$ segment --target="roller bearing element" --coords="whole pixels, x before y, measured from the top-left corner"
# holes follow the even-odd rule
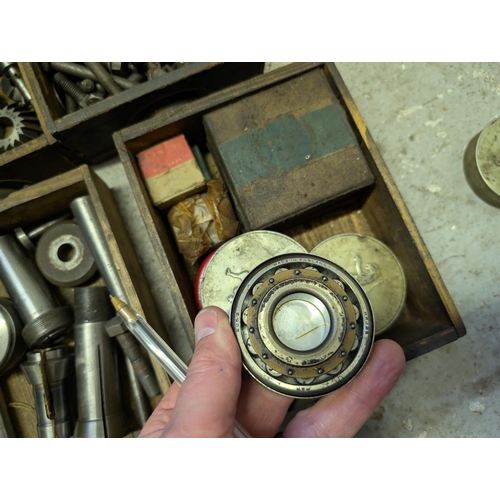
[[[258,266],[245,278],[236,293],[231,311],[231,322],[241,350],[244,367],[258,382],[275,392],[286,396],[304,399],[320,397],[341,387],[351,380],[363,367],[370,353],[374,339],[374,322],[372,309],[366,294],[356,280],[341,267],[321,257],[304,254],[288,254],[272,258]]]

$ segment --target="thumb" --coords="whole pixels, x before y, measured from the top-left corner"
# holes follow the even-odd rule
[[[229,437],[233,435],[236,408],[241,384],[241,361],[240,352],[226,313],[215,306],[201,310],[195,320],[195,333],[196,345],[186,378],[180,389],[172,416],[165,430],[165,437]]]

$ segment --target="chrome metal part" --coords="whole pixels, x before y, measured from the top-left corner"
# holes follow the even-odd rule
[[[36,262],[41,272],[48,281],[58,286],[65,287],[76,287],[88,281],[95,273],[97,269],[94,257],[78,224],[72,221],[62,221],[46,230],[40,239],[36,249]]]
[[[103,233],[96,213],[89,196],[87,195],[75,199],[71,202],[70,207],[90,247],[96,261],[97,267],[108,289],[112,295],[126,299],[127,294],[115,265],[105,237]],[[126,355],[132,362],[135,371],[148,397],[153,397],[161,393],[154,373],[146,357],[143,353],[136,339],[125,329],[120,331],[118,325],[118,331],[114,330],[114,335]]]
[[[0,438],[16,438],[13,428],[5,399],[2,391],[0,388]]]
[[[94,74],[97,81],[108,91],[110,95],[116,95],[122,92],[122,88],[116,83],[111,74],[108,73],[104,67],[100,62],[84,62],[85,66]]]
[[[52,226],[66,219],[67,215],[63,216],[38,225],[31,229],[27,232],[21,227],[16,228],[14,232],[18,240],[23,246],[23,247],[32,252],[34,252],[36,247],[35,246],[34,241],[38,238],[48,229]]]
[[[75,199],[70,203],[70,208],[84,235],[96,260],[97,267],[103,278],[107,287],[111,294],[125,299],[127,295],[115,265],[105,237],[101,228],[98,217],[96,213],[89,195],[85,195]]]
[[[83,91],[62,73],[59,72],[54,74],[53,79],[54,84],[61,88],[65,93],[75,100],[78,105],[83,108],[93,104],[103,99],[96,94],[92,93],[86,93]]]
[[[25,326],[22,333],[24,340],[30,349],[47,346],[63,335],[72,322],[72,313],[68,307],[62,307],[51,291],[33,262],[27,256],[11,235],[1,235],[0,240],[0,277]]]
[[[1,297],[0,300],[0,374],[1,376],[17,366],[21,360],[26,350],[26,345],[22,337],[22,322],[13,304],[9,299]]]
[[[28,353],[26,362],[22,363],[21,367],[28,381],[32,385],[36,408],[38,437],[43,438],[66,438],[72,436],[72,423],[67,390],[67,382],[74,370],[74,360],[72,355],[68,353],[65,345],[51,348],[33,351]]]
[[[41,131],[40,125],[35,113],[28,108],[11,105],[0,107],[0,153],[7,151],[39,136]]]
[[[12,84],[18,89],[22,96],[25,104],[27,105],[31,104],[32,98],[17,68],[16,63],[8,62],[0,62],[0,71],[4,76],[9,78]]]
[[[282,254],[302,252],[307,253],[306,249],[290,237],[276,232],[264,230],[259,230],[242,234],[232,239],[220,247],[214,254],[199,276],[198,287],[198,301],[201,307],[217,306],[229,313],[234,296],[241,283],[253,268],[270,258]]]
[[[297,398],[316,398],[329,393],[343,386],[357,374],[368,358],[374,339],[374,328],[373,315],[369,300],[358,282],[342,268],[324,258],[306,254],[295,253],[274,257],[259,265],[249,273],[237,290],[231,310],[231,322],[242,353],[243,365],[256,380],[274,392]]]
[[[122,437],[126,435],[129,430],[125,421],[122,407],[117,359],[114,342],[107,334],[105,327],[107,321],[114,313],[109,300],[109,293],[106,287],[86,287],[75,289],[75,325],[74,329],[75,345],[75,356],[78,410],[78,418],[75,428],[74,436],[79,438]]]
[[[374,315],[377,335],[382,333],[392,326],[399,316],[404,306],[406,297],[406,281],[403,269],[395,254],[383,243],[379,240],[370,236],[353,233],[347,233],[334,236],[323,241],[314,248],[310,253],[326,258],[340,266],[350,273],[360,284],[370,300]]]
[[[90,79],[96,82],[98,81],[96,77],[92,71],[84,66],[77,63],[71,62],[50,62],[51,67],[57,71],[77,77],[83,79]],[[123,89],[132,88],[135,84],[134,82],[130,81],[125,78],[114,75],[113,78]]]

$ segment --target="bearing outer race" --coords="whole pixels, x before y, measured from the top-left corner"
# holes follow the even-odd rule
[[[253,270],[244,280],[238,290],[231,311],[231,323],[240,348],[242,352],[243,366],[255,380],[268,389],[279,394],[300,399],[308,399],[321,397],[338,389],[352,380],[365,364],[374,342],[374,323],[373,314],[369,300],[357,281],[344,269],[319,256],[299,254],[285,254],[268,260]],[[242,332],[242,312],[247,306],[242,306],[246,295],[245,291],[249,292],[258,281],[262,282],[261,272],[272,264],[276,264],[276,269],[301,260],[309,266],[324,267],[341,279],[351,289],[351,293],[355,294],[360,312],[360,317],[356,323],[362,326],[361,338],[355,352],[354,356],[347,367],[328,381],[328,385],[310,384],[301,386],[271,377],[268,373],[264,374],[261,367],[254,361],[247,347],[245,337]]]

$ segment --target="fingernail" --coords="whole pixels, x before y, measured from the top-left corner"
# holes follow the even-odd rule
[[[195,338],[196,342],[200,341],[202,338],[214,333],[217,326],[218,321],[218,317],[215,311],[208,309],[204,309],[200,311],[195,319]]]

